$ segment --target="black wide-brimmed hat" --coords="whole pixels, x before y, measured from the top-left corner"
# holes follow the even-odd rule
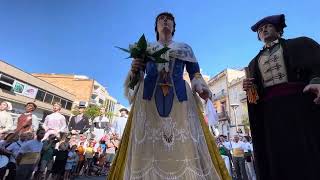
[[[285,20],[285,15],[283,14],[279,14],[281,15],[274,15],[265,17],[257,22],[257,23],[252,26],[251,29],[253,32],[257,32],[260,26],[267,24],[271,24],[275,26],[278,31],[283,31],[283,27],[284,28],[286,27]]]
[[[129,113],[128,109],[124,108],[121,108],[119,111],[119,112],[126,111],[126,113]]]
[[[79,102],[79,107],[78,105],[79,109],[82,108],[86,108],[86,102],[82,101]]]

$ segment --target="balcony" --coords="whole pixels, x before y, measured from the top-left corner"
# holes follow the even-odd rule
[[[98,104],[98,101],[94,99],[90,99],[89,104],[96,105]]]
[[[213,97],[214,101],[224,99],[226,96],[226,94],[224,90],[220,91],[219,93],[213,94]]]
[[[99,96],[99,90],[98,89],[94,89],[92,92],[93,95]]]
[[[244,101],[248,100],[247,99],[247,97],[246,92],[240,92],[239,94],[239,98],[241,102]]]
[[[229,117],[227,113],[228,112],[219,112],[221,113],[217,113],[218,117],[218,120],[221,121],[229,121]]]

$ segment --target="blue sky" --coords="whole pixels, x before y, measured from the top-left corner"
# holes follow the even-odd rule
[[[123,95],[123,82],[131,63],[126,54],[114,48],[114,46],[127,47],[129,43],[133,43],[144,33],[149,41],[155,41],[154,20],[157,14],[164,11],[172,12],[175,16],[177,25],[174,40],[187,43],[192,47],[204,73],[212,76],[226,68],[238,68],[246,66],[263,45],[257,39],[256,34],[250,31],[251,25],[264,16],[282,13],[286,14],[286,22],[288,26],[285,30],[284,37],[289,38],[300,36],[308,36],[320,42],[320,15],[319,11],[320,3],[315,0],[305,2],[294,0],[272,0],[268,1],[232,0],[189,0],[183,1],[161,0],[19,0],[0,0],[0,59],[31,73],[49,73],[82,74],[91,77],[107,87],[108,92],[122,104],[129,105]]]

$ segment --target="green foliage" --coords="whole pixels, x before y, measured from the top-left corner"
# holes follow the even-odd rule
[[[145,37],[144,34],[139,38],[139,39],[137,43],[134,43],[134,45],[130,45],[128,49],[123,48],[116,46],[115,47],[125,52],[130,53],[129,59],[130,58],[140,58],[144,59],[145,64],[148,60],[153,59],[154,59],[156,63],[164,63],[168,61],[159,57],[166,52],[171,49],[169,47],[165,47],[157,51],[152,54],[149,54],[151,53],[147,51],[147,42]]]
[[[167,52],[170,48],[169,47],[165,47],[155,52],[150,56],[154,57],[159,57],[163,54]]]
[[[72,111],[72,115],[77,116],[79,113],[78,109],[73,109]]]
[[[84,114],[89,118],[93,119],[95,117],[100,115],[100,107],[95,105],[90,105],[92,106],[87,107],[85,110]]]
[[[244,126],[244,128],[246,132],[250,131],[250,127],[249,118],[247,115],[243,115],[242,118],[242,123]]]
[[[155,62],[158,63],[164,63],[168,61],[160,57],[155,57]]]
[[[114,113],[109,111],[110,112],[106,112],[106,115],[109,116],[114,116],[115,114]]]
[[[129,49],[130,50],[119,47],[115,47],[125,52],[130,53],[129,59],[130,58],[141,58],[146,65],[147,61],[154,60],[155,63],[164,63],[168,62],[168,61],[160,57],[163,54],[167,52],[167,51],[171,49],[169,47],[165,47],[151,54],[147,50],[147,41],[144,35],[144,33],[139,39],[137,43],[134,43],[134,45],[129,45]],[[134,77],[129,84],[129,88],[134,89],[134,86],[139,82],[140,78],[140,76],[138,75]]]
[[[140,38],[137,44],[137,46],[140,51],[141,52],[145,52],[147,48],[147,42],[145,37],[144,34],[140,37]]]
[[[130,50],[127,50],[127,49],[116,46],[115,47],[125,52],[130,53]]]

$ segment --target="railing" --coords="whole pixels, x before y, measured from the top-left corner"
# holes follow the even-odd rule
[[[98,103],[96,102],[98,101],[94,99],[90,99],[89,103],[94,104]]]
[[[213,95],[213,99],[216,100],[222,99],[226,97],[226,93],[224,91],[220,91],[220,92]]]
[[[246,100],[247,98],[246,92],[240,92],[239,95],[240,102],[242,100]]]
[[[99,94],[99,90],[95,89],[97,90],[93,90],[92,93],[93,94],[98,96]]]
[[[217,113],[219,121],[224,121],[229,120],[229,116],[228,116],[227,112],[220,112],[222,113]]]

